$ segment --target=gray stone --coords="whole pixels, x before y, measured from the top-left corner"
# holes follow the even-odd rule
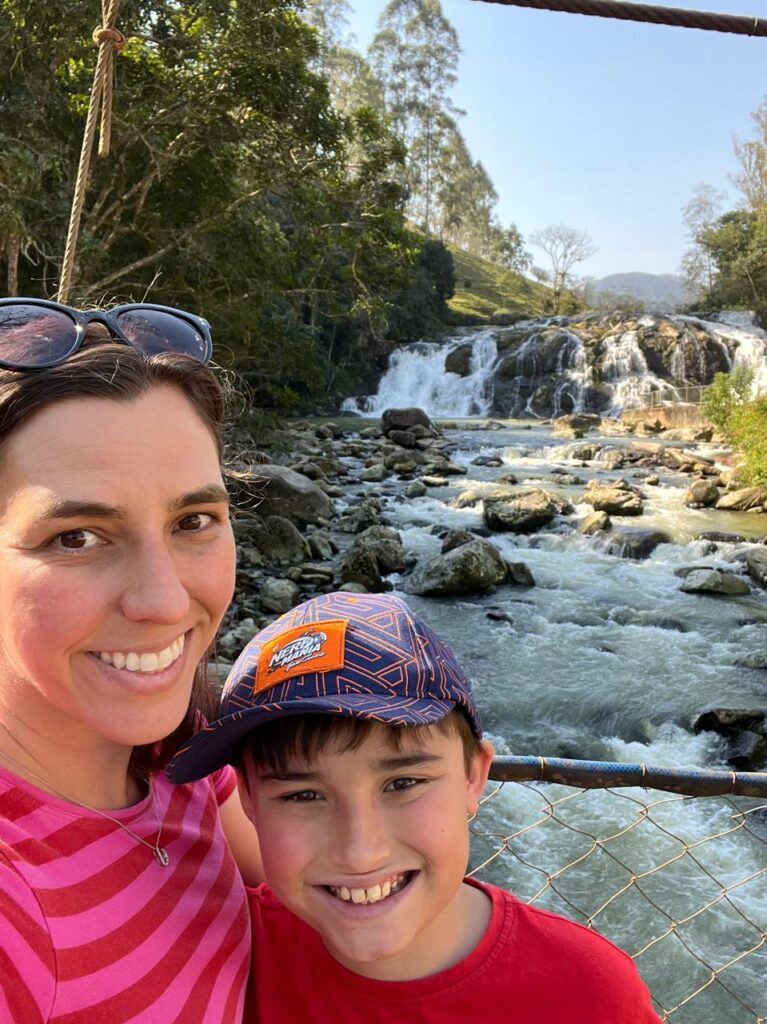
[[[288,579],[280,579],[268,576],[262,583],[259,592],[259,603],[266,609],[281,614],[287,612],[299,602],[300,596],[299,590],[295,583]]]
[[[688,489],[685,498],[685,505],[692,507],[710,507],[716,505],[719,499],[719,491],[715,483],[708,479],[701,479],[693,482]]]
[[[469,344],[462,344],[453,350],[446,356],[445,363],[445,370],[463,377],[469,376],[471,372],[471,364],[473,352],[473,345]]]
[[[417,447],[418,438],[415,433],[407,430],[392,429],[388,431],[387,437],[394,443],[406,449],[413,449]]]
[[[323,560],[331,560],[337,548],[327,532],[323,530],[318,530],[308,536],[308,541],[312,557]]]
[[[511,498],[484,499],[484,518],[487,525],[491,530],[521,533],[531,533],[548,524],[562,508],[562,500],[546,491],[538,489]]]
[[[749,549],[746,553],[746,563],[749,574],[761,587],[767,588],[767,548],[763,547]]]
[[[273,515],[282,516],[298,524],[316,523],[333,515],[333,507],[331,501],[321,488],[306,477],[286,467],[272,464],[258,465],[254,480],[261,487],[261,497],[258,506],[258,514],[265,518]]]
[[[611,515],[638,516],[643,514],[643,509],[641,498],[633,492],[614,485],[588,487],[583,500],[592,505],[596,511],[604,511]]]
[[[596,511],[587,515],[580,523],[578,527],[579,532],[585,535],[592,535],[596,533],[611,529],[611,521],[607,513],[603,511]]]
[[[427,486],[420,480],[414,480],[407,486],[405,493],[408,498],[415,498],[424,496],[427,492]]]
[[[719,500],[715,506],[719,509],[738,511],[748,511],[754,508],[758,509],[763,507],[767,498],[767,491],[761,487],[746,487],[725,493]]]
[[[361,475],[361,480],[368,482],[381,482],[387,477],[387,470],[381,463],[377,463],[363,471]]]
[[[519,562],[507,562],[508,575],[507,576],[507,582],[513,585],[527,587],[531,587],[535,585],[535,580],[531,571],[525,563]]]
[[[445,554],[418,565],[410,577],[405,580],[404,588],[407,593],[420,595],[477,592],[481,593],[491,591],[507,577],[507,566],[497,549],[489,542],[481,538],[476,538],[470,542],[453,549]]]
[[[654,529],[647,529],[622,527],[613,530],[610,534],[605,548],[605,552],[625,559],[640,560],[646,559],[660,544],[669,543],[671,538],[662,531]]]
[[[469,531],[461,529],[449,529],[442,539],[442,544],[441,553],[444,554],[449,551],[461,546],[474,540],[476,536]]]
[[[262,554],[267,563],[290,564],[310,557],[311,552],[309,543],[289,520],[280,515],[271,515],[262,523],[256,523],[251,527],[250,538],[253,547]]]
[[[689,572],[680,588],[685,593],[704,593],[728,595],[742,595],[751,592],[748,583],[732,574],[718,570],[697,569]]]
[[[423,426],[432,434],[437,434],[436,429],[428,416],[422,409],[415,407],[410,407],[399,409],[391,408],[384,411],[381,418],[381,430],[387,434],[392,430],[406,430],[415,425]]]

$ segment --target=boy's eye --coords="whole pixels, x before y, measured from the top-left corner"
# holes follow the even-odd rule
[[[305,790],[284,794],[279,799],[286,802],[311,802],[321,799],[321,795],[317,791]]]
[[[410,789],[425,781],[422,779],[410,777],[400,777],[390,781],[385,788],[385,791],[400,791]]]

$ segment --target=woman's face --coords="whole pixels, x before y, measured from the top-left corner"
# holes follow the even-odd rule
[[[211,642],[233,593],[235,550],[215,441],[189,401],[174,387],[160,387],[127,404],[105,399],[68,399],[40,411],[13,435],[0,458],[0,716],[12,733],[16,722],[44,738],[138,746],[168,735],[178,725],[188,705],[195,668]]]

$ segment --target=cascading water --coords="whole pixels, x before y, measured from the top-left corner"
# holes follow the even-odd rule
[[[698,388],[711,382],[715,373],[744,365],[753,371],[755,393],[767,392],[767,333],[748,321],[746,314],[718,314],[715,321],[686,316],[597,317],[531,321],[505,328],[464,329],[444,342],[421,342],[395,350],[375,396],[346,400],[341,408],[358,413],[379,416],[388,407],[419,406],[432,416],[554,417],[571,412],[591,411],[618,417],[624,409],[666,402],[685,401],[689,385]],[[457,349],[471,346],[466,375],[446,371],[446,361]]]
[[[388,407],[421,407],[433,415],[466,417],[487,415],[492,397],[492,370],[497,356],[496,329],[482,329],[471,337],[472,352],[467,377],[445,370],[445,360],[450,353],[470,339],[462,334],[445,343],[431,343],[421,342],[397,349],[391,356],[389,367],[380,382],[377,394],[360,400],[346,399],[341,409],[374,416],[379,415]]]

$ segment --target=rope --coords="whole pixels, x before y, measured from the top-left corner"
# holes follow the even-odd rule
[[[695,796],[710,796],[732,794],[759,797],[767,796],[767,772],[736,772],[729,770],[683,769],[652,767],[641,764],[605,762],[524,755],[520,756],[498,756],[494,758],[489,777],[494,781],[529,781],[554,783],[585,788],[641,787]]]
[[[57,301],[66,303],[72,280],[80,222],[88,185],[91,155],[99,108],[101,116],[98,153],[101,158],[109,155],[113,90],[113,64],[115,52],[122,49],[126,43],[125,36],[114,28],[121,0],[102,0],[102,24],[93,32],[93,40],[99,49],[83,138],[57,297]]]
[[[652,4],[632,3],[625,0],[482,0],[503,5],[522,7],[648,23],[745,35],[767,37],[767,20],[752,16],[742,16],[664,7]]]

